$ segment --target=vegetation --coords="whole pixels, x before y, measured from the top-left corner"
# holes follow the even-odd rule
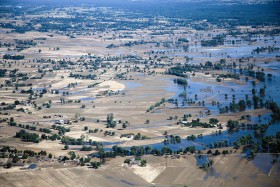
[[[239,121],[233,120],[228,120],[227,125],[227,126],[229,129],[231,131],[237,128],[238,128],[239,124]]]
[[[18,138],[19,138],[24,141],[30,142],[39,143],[40,141],[39,135],[35,133],[31,133],[27,132],[24,130],[20,130],[20,131],[16,133],[15,137]]]
[[[5,54],[3,57],[3,59],[16,60],[21,60],[25,58],[25,56],[21,55],[13,55]]]

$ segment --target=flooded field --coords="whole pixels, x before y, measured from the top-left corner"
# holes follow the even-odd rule
[[[5,0],[0,2],[0,164],[0,186],[91,186],[161,186],[234,186],[278,186],[280,170],[280,96],[280,42],[279,1],[273,1],[188,1],[155,0],[135,1],[125,0],[65,1]]]

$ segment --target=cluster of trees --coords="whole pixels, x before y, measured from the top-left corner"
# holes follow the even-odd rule
[[[178,42],[183,42],[188,43],[190,41],[186,38],[178,38]]]
[[[7,146],[2,146],[4,147],[0,147],[0,158],[9,158],[13,159],[5,164],[7,165],[5,165],[7,169],[10,168],[16,163],[22,159],[28,159],[30,157],[47,156],[47,152],[45,151],[36,152],[29,150],[18,150],[15,148],[14,148]],[[49,154],[49,158],[52,158],[52,154]]]
[[[209,123],[215,125],[219,123],[219,120],[215,118],[210,118],[209,121]]]
[[[36,129],[36,127],[35,126],[31,126],[27,124],[26,125],[20,124],[18,124],[18,127],[23,128],[30,130],[31,130],[35,131]],[[11,124],[11,123],[10,122],[10,124]]]
[[[70,128],[64,127],[65,126],[56,125],[52,125],[52,128],[56,130],[58,130],[58,134],[60,135],[64,135],[66,132],[70,132]]]
[[[88,79],[93,80],[97,79],[97,76],[94,74],[82,75],[84,74],[74,74],[71,72],[69,76],[72,77],[74,77],[76,79]]]
[[[163,140],[164,145],[173,144],[177,144],[181,143],[181,137],[177,135],[173,136],[175,135],[168,135],[170,136],[166,135],[164,141]]]
[[[64,147],[68,149],[69,147],[69,145],[86,145],[95,146],[97,148],[103,147],[103,144],[99,142],[93,141],[91,140],[93,139],[89,139],[89,140],[87,143],[84,139],[86,138],[84,136],[80,136],[82,137],[77,139],[64,136],[61,138],[61,142],[66,145],[68,146]]]
[[[55,141],[56,140],[60,140],[61,138],[61,136],[57,134],[48,135],[44,134],[42,134],[41,137],[41,139]]]
[[[83,147],[79,150],[82,151],[92,151],[93,149],[93,147],[91,146],[84,146],[86,145],[82,146]]]
[[[277,104],[278,103],[273,102],[269,102],[268,104],[268,108],[272,111],[272,115],[271,116],[273,121],[277,121],[280,120],[280,109]]]
[[[13,55],[5,54],[4,56],[3,54],[3,59],[16,60],[21,60],[25,58],[25,56],[23,55]]]
[[[207,153],[208,154],[212,154],[214,156],[220,155],[221,153],[219,150],[215,150],[215,152],[212,152],[212,150],[208,150]],[[222,154],[224,154],[225,155],[231,153],[227,150],[224,150],[223,149]]]
[[[217,78],[217,79],[217,82],[221,82],[222,81],[218,81],[219,80],[221,80],[223,78],[232,78],[238,80],[240,80],[240,75],[238,74],[219,74]]]
[[[110,135],[108,136],[114,136],[115,134],[115,132],[113,131],[104,131],[104,136]]]
[[[38,143],[40,142],[40,138],[38,134],[34,133],[30,133],[25,131],[26,130],[21,129],[23,130],[21,130],[18,132],[17,132],[15,137],[18,138],[22,139],[20,140],[31,142]]]
[[[112,147],[112,151],[104,152],[104,150],[100,151],[98,156],[101,157],[106,158],[106,157],[125,156],[130,156],[132,155],[139,156],[147,154],[153,154],[151,155],[161,156],[167,154],[171,154],[176,153],[174,154],[184,153],[191,152],[189,153],[194,153],[196,150],[195,146],[189,146],[185,148],[186,149],[181,148],[175,151],[173,151],[170,147],[166,146],[162,147],[161,149],[153,148],[150,146],[145,146],[147,147],[141,146],[133,146],[130,148],[124,148],[116,145]]]
[[[46,151],[34,152],[36,151],[28,150],[19,150],[15,148],[13,148],[9,146],[4,146],[0,148],[0,158],[6,158],[12,155],[17,156],[15,155],[23,154],[22,159],[27,159],[29,157],[33,157],[42,155],[43,156],[47,155]]]
[[[92,133],[96,133],[100,130],[96,128],[94,130],[90,130],[87,132]],[[101,129],[100,131],[102,131]]]
[[[227,125],[227,126],[229,129],[229,131],[231,131],[239,127],[239,121],[235,120],[228,120]]]
[[[107,119],[106,120],[108,129],[109,128],[115,128],[116,124],[117,124],[115,120],[114,122],[114,117],[113,113],[111,113],[107,115]]]
[[[95,83],[87,86],[89,87],[87,88],[92,88],[101,83]]]
[[[275,135],[277,136],[267,136],[263,138],[262,139],[261,146],[262,144],[262,151],[266,152],[275,153],[280,153],[280,134],[279,132]]]
[[[231,111],[232,112],[237,112],[237,111],[241,112],[246,110],[247,106],[250,107],[251,107],[252,103],[251,100],[247,99],[246,100],[246,101],[242,99],[241,101],[240,99],[238,103],[235,102],[235,98],[233,98],[233,101],[229,103],[231,104],[229,106],[221,107],[219,108],[219,112],[222,113],[227,113]],[[256,109],[260,107],[263,108],[264,106],[263,100],[256,96],[254,96],[253,99],[254,108]]]
[[[123,44],[122,45],[122,46],[129,47],[135,46],[138,45],[142,45],[148,43],[148,42],[143,41],[145,40],[141,40],[139,41],[130,41]]]
[[[186,72],[190,72],[198,69],[200,69],[202,68],[196,65],[186,64],[183,66],[178,66],[172,67],[167,70],[166,74],[174,75],[180,77],[187,77]]]
[[[7,69],[0,69],[0,77],[4,77],[6,75]]]
[[[255,72],[254,70],[250,69],[251,67],[250,68],[246,70],[242,70],[242,74],[249,75],[247,76],[252,77],[258,79],[258,80],[263,82],[264,80],[265,82],[265,78],[266,74],[262,71],[259,71]]]
[[[187,136],[187,140],[189,141],[193,141],[197,138],[196,135],[192,134],[192,135]]]
[[[36,46],[37,44],[37,43],[33,41],[35,40],[23,40],[15,39],[16,44],[19,45],[27,45]]]
[[[0,108],[0,112],[2,110],[12,110],[16,108],[16,105],[14,104],[9,104],[5,106]]]
[[[193,28],[199,30],[204,30],[209,29],[209,23],[218,25],[218,26],[231,29],[235,26],[240,25],[262,25],[278,25],[279,21],[277,18],[277,11],[272,11],[273,7],[277,7],[277,2],[272,2],[265,4],[243,4],[237,3],[231,6],[219,5],[207,2],[202,5],[198,3],[191,3],[181,2],[169,3],[171,2],[166,2],[151,6],[147,4],[129,4],[132,2],[127,2],[123,5],[125,16],[121,15],[109,16],[113,13],[102,10],[93,11],[87,10],[87,13],[79,13],[75,12],[75,17],[68,18],[46,17],[39,17],[32,20],[32,24],[28,22],[26,24],[20,25],[13,23],[1,23],[0,26],[6,28],[13,29],[13,32],[23,33],[32,30],[36,30],[40,32],[57,31],[66,32],[68,36],[73,37],[72,33],[74,29],[78,33],[84,33],[90,31],[98,31],[103,32],[107,30],[111,30],[115,31],[122,30],[133,30],[149,28],[163,27],[162,23],[158,20],[150,18],[158,16],[167,17],[170,27],[184,27],[188,24]],[[13,8],[15,9],[9,10],[10,16],[21,16],[24,12],[28,12],[27,8]],[[171,29],[165,30],[155,31],[151,35],[165,35],[163,34],[173,35],[174,33]],[[44,7],[37,11],[38,15],[43,11],[48,11],[49,7]],[[121,4],[115,3],[113,5],[113,12],[116,8],[119,10]],[[97,22],[88,19],[89,14],[90,15],[96,18]],[[134,12],[140,12],[143,18],[148,18],[146,19],[139,19],[139,15]],[[200,22],[204,19],[207,19],[207,22]],[[35,25],[41,25],[41,27],[35,27]],[[128,36],[126,35],[120,36],[120,38]],[[257,19],[250,19],[253,17]]]
[[[212,123],[200,122],[200,121],[199,117],[197,120],[193,120],[190,122],[188,122],[184,124],[181,124],[185,126],[195,127],[199,126],[205,128],[212,128],[214,127],[214,123]],[[215,121],[210,121],[213,122]]]
[[[149,107],[146,112],[150,112],[151,111],[155,108],[158,107],[166,102],[165,98],[162,98],[161,101],[160,101],[156,103],[155,104],[155,105]]]
[[[210,149],[215,148],[227,147],[230,146],[230,142],[229,144],[228,140],[223,140],[221,141],[217,141],[213,143],[211,143],[207,145]]]
[[[178,79],[174,79],[174,83],[176,83],[182,85],[187,86],[188,84],[186,80],[181,78],[176,78]]]
[[[47,133],[51,133],[51,130],[48,128],[40,128],[39,131],[42,132]]]
[[[35,46],[38,44],[32,40],[15,40],[17,51],[21,51],[25,49],[30,48],[31,46]]]
[[[253,144],[254,142],[253,138],[251,134],[247,134],[249,135],[243,136],[237,140],[234,144],[238,146],[245,145]]]
[[[268,47],[258,47],[255,49],[253,49],[252,53],[254,54],[255,53],[260,54],[258,53],[269,52],[267,53],[275,52],[279,52],[280,48],[278,47],[270,46],[266,46]]]
[[[96,161],[92,161],[94,162],[90,162],[91,166],[95,169],[98,169],[101,165],[101,163]]]
[[[150,138],[144,135],[141,135],[141,133],[136,133],[138,134],[134,135],[133,139],[136,140],[143,140],[148,139]]]
[[[226,36],[227,35],[218,35],[214,37],[213,36],[212,40],[203,40],[201,41],[201,45],[204,47],[215,47],[219,45],[224,45],[224,40]]]

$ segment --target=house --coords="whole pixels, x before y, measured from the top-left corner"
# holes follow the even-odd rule
[[[171,158],[174,159],[179,159],[180,157],[180,155],[178,154],[175,154],[171,155]]]
[[[79,159],[76,159],[72,160],[65,160],[65,164],[78,165],[80,161]]]
[[[71,124],[71,120],[67,119],[65,119],[64,122],[64,124]]]
[[[55,124],[64,124],[64,120],[55,120]]]
[[[130,161],[129,165],[141,165],[141,160],[137,160],[134,158],[133,157]]]

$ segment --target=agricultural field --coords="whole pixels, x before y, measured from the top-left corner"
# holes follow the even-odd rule
[[[92,186],[178,186],[278,186],[280,182],[280,107],[280,36],[279,1],[237,1],[233,3],[226,1],[149,1],[118,1],[108,0],[91,2],[86,0],[57,2],[50,0],[43,2],[28,0],[24,3],[18,0],[4,1],[0,5],[0,182],[0,186]]]

